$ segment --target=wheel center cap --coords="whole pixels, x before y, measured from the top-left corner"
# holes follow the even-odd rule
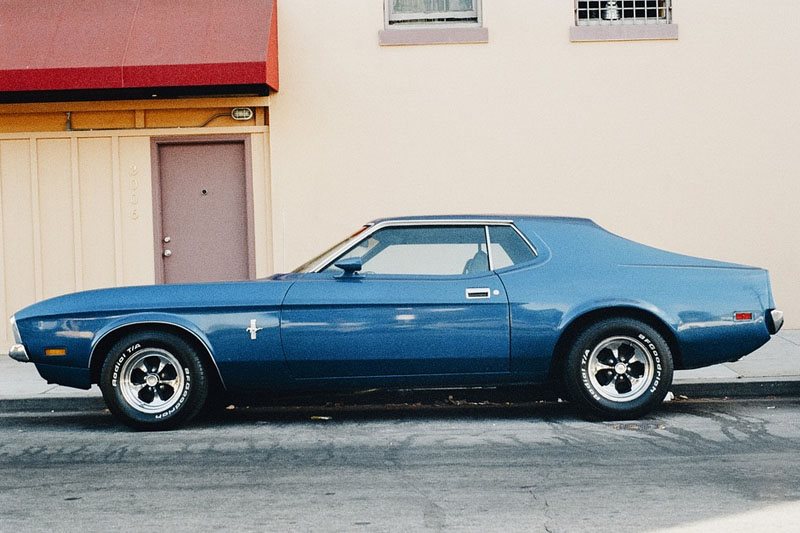
[[[614,369],[617,374],[622,375],[626,373],[628,369],[628,367],[626,363],[625,363],[620,362],[615,365]]]
[[[155,374],[148,374],[145,379],[145,382],[148,386],[153,387],[159,383],[159,377]]]

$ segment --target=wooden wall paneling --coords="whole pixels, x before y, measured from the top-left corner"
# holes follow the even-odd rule
[[[30,203],[29,207],[31,215],[32,221],[33,265],[35,288],[35,299],[39,300],[43,298],[43,275],[42,256],[41,233],[39,201],[38,166],[37,139],[31,137],[29,141],[30,175]]]
[[[41,259],[42,297],[49,297],[75,291],[75,243],[74,212],[77,206],[73,205],[72,181],[71,138],[42,138],[35,143],[37,160],[35,189],[38,193],[34,206],[38,221],[39,244],[38,249]]]
[[[0,188],[2,192],[2,203],[0,214],[3,261],[2,268],[5,304],[0,310],[4,312],[3,318],[35,300],[37,292],[37,285],[34,265],[35,261],[33,215],[31,209],[32,201],[30,141],[26,139],[0,141]]]
[[[111,169],[113,204],[112,210],[115,248],[114,249],[114,274],[116,286],[122,285],[124,280],[123,255],[123,242],[122,238],[123,232],[122,227],[121,194],[120,160],[119,156],[120,146],[118,134],[111,137]]]
[[[112,170],[112,140],[110,136],[77,139],[77,162],[80,192],[80,225],[76,235],[80,234],[81,284],[83,289],[110,287],[116,285],[116,249],[115,212],[114,174]]]
[[[153,238],[152,191],[150,148],[150,136],[139,136],[137,137],[120,137],[119,144],[120,202],[118,206],[122,226],[123,266],[123,285],[154,283],[155,276]]]
[[[73,242],[73,265],[74,263],[73,276],[74,290],[83,290],[83,281],[82,268],[83,264],[81,220],[81,198],[80,179],[78,155],[78,139],[74,137],[70,139],[70,182],[72,194]]]
[[[13,312],[8,309],[6,293],[7,291],[7,279],[5,275],[5,244],[8,238],[4,233],[4,227],[2,214],[5,210],[3,201],[2,158],[2,149],[0,149],[0,242],[4,243],[0,247],[0,314],[0,341],[9,342],[11,337],[8,324],[2,317],[8,316]]]

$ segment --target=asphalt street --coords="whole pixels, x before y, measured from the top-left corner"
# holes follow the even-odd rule
[[[791,531],[800,515],[800,398],[770,398],[754,400],[697,400],[667,402],[653,415],[636,422],[588,422],[576,417],[569,404],[548,402],[513,405],[421,405],[234,409],[176,432],[138,433],[120,427],[100,404],[71,411],[54,411],[48,401],[0,405],[0,531],[185,531],[208,530],[280,531],[405,531],[428,530],[506,531],[650,531],[670,528],[735,531],[736,527]]]

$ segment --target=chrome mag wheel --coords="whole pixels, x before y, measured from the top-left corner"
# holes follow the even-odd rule
[[[662,334],[649,324],[627,317],[613,317],[600,320],[587,326],[575,338],[564,362],[563,382],[568,396],[578,407],[582,415],[592,419],[620,420],[636,418],[650,412],[662,402],[672,383],[673,365],[670,347]]]
[[[133,353],[124,363],[120,370],[119,381],[119,388],[126,403],[134,409],[143,413],[153,413],[162,412],[171,408],[178,402],[186,386],[183,367],[176,357],[172,353],[160,348],[148,347]]]
[[[625,336],[614,336],[603,340],[592,350],[588,357],[586,368],[589,383],[596,393],[608,400],[614,402],[628,402],[642,396],[653,382],[656,364],[650,351],[637,339]]]
[[[104,399],[111,413],[126,425],[138,430],[169,430],[185,424],[202,411],[208,397],[209,383],[201,353],[181,336],[169,332],[140,329],[123,336],[107,350],[98,381]]]

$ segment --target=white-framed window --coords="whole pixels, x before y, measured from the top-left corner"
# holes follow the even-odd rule
[[[575,0],[575,21],[577,26],[598,25],[637,24],[672,24],[672,0]]]
[[[383,46],[404,45],[460,44],[488,43],[488,30],[483,25],[481,10],[481,0],[384,0],[385,26],[379,33],[379,44]]]
[[[385,0],[386,27],[442,25],[480,25],[480,0]]]

